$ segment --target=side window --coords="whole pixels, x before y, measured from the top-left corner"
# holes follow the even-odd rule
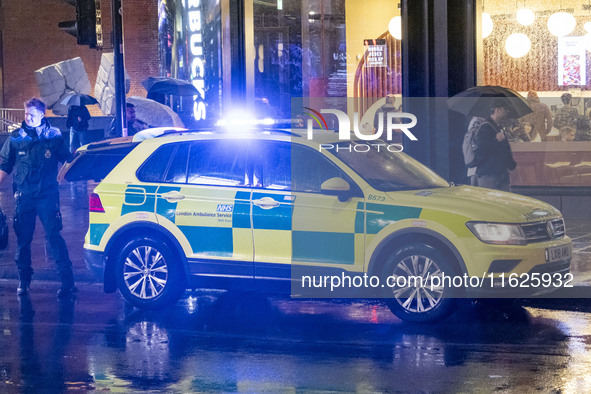
[[[267,144],[264,157],[263,174],[263,187],[268,189],[289,190],[300,192],[306,192],[319,193],[323,182],[334,177],[340,177],[351,182],[349,177],[329,160],[314,150],[299,145],[279,142],[275,143],[272,142]],[[256,155],[254,162],[257,162]]]
[[[187,179],[187,165],[190,143],[180,143],[178,147],[165,178],[165,182],[170,183],[186,183]]]
[[[349,177],[328,159],[318,152],[312,149],[297,145],[292,145],[291,165],[292,187],[292,191],[320,193],[322,183],[327,180],[334,177],[340,177],[351,183]]]
[[[246,176],[245,151],[237,141],[200,141],[192,144],[189,152],[188,175],[187,182],[191,184],[231,186],[243,186],[247,184]]]
[[[253,159],[254,167],[262,168],[263,182],[263,187],[267,189],[282,190],[291,190],[291,145],[288,143],[266,143],[264,153],[261,154],[253,153]]]
[[[176,146],[175,144],[168,144],[160,147],[147,159],[137,172],[138,179],[143,182],[162,182],[163,175],[165,173]]]

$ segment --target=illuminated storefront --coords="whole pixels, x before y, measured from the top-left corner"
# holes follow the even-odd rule
[[[512,146],[518,166],[512,174],[512,184],[520,186],[591,186],[591,127],[589,115],[591,110],[590,58],[591,40],[591,7],[583,2],[573,0],[516,2],[503,0],[487,0],[482,2],[482,10],[488,29],[484,29],[482,41],[482,84],[509,86],[527,96],[539,96],[530,98],[535,107],[549,110],[550,116],[545,122],[537,113],[533,118],[538,127],[532,127],[532,117],[524,117],[515,125]],[[573,97],[567,105],[560,98],[566,93]]]
[[[249,106],[253,111],[279,118],[291,118],[291,97],[364,97],[359,103],[360,108],[366,108],[387,94],[401,94],[400,53],[400,41],[388,34],[388,23],[400,12],[395,2],[384,0],[362,2],[351,0],[272,1],[159,0],[159,39],[161,74],[192,81],[200,92],[192,106],[191,116],[197,125],[209,124],[237,106]],[[388,57],[380,67],[364,68],[365,39],[379,38],[389,50]],[[183,101],[174,104],[183,106],[182,111],[187,114],[187,104]],[[229,21],[222,29],[222,20]],[[235,36],[241,37],[238,43]],[[242,101],[236,98],[243,95]]]
[[[545,135],[536,132],[525,138],[520,132],[531,128],[523,118],[514,126],[512,147],[519,167],[512,174],[512,184],[518,187],[591,186],[591,132],[586,129],[591,109],[589,54],[591,38],[591,9],[574,0],[516,2],[507,0],[445,0],[434,2],[375,0],[268,0],[160,0],[159,38],[162,73],[192,81],[199,91],[199,96],[177,100],[174,104],[193,119],[196,125],[211,124],[238,107],[246,107],[261,116],[287,119],[291,117],[291,99],[295,97],[352,98],[353,106],[342,110],[363,115],[376,109],[388,94],[411,97],[448,97],[476,84],[504,85],[525,95],[535,91],[554,119],[562,106],[561,95],[568,91],[580,117],[574,126],[575,141],[562,141],[561,130],[555,126]],[[460,145],[467,121],[446,113],[430,110],[425,114],[417,113],[419,120],[429,118],[422,134],[421,145],[408,151],[449,179],[459,182],[465,181]],[[558,38],[548,24],[556,12],[571,14],[575,24],[571,31]]]

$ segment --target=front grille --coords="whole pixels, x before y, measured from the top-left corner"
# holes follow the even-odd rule
[[[544,242],[549,240],[561,238],[565,236],[565,227],[563,219],[555,219],[548,221],[535,222],[535,223],[522,224],[521,227],[524,233],[528,243]]]

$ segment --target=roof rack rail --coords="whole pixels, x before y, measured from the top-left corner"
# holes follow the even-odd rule
[[[138,142],[147,139],[157,138],[171,135],[172,134],[196,134],[200,133],[221,134],[227,134],[229,132],[219,127],[212,128],[190,129],[178,128],[172,127],[168,128],[162,127],[164,128],[150,129],[142,130],[133,136],[133,141]],[[292,136],[295,137],[301,137],[301,135],[290,130],[286,129],[265,127],[266,128],[257,128],[249,131],[260,134],[266,133],[269,134],[273,133]]]

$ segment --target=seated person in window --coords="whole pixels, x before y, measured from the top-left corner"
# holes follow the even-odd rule
[[[560,129],[560,137],[561,141],[574,141],[575,139],[575,129],[571,127],[567,126],[565,126]]]
[[[575,141],[591,141],[591,120],[587,117],[583,116],[579,116],[575,123],[576,128],[575,137]]]
[[[517,124],[507,128],[506,132],[508,140],[511,142],[526,142],[530,141],[530,138],[533,128],[530,122],[526,122],[521,124]]]

